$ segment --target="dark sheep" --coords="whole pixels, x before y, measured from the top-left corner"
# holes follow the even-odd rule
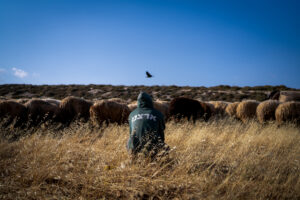
[[[69,122],[77,118],[82,118],[86,121],[89,119],[90,115],[89,111],[91,106],[93,105],[93,103],[77,97],[73,97],[71,96],[63,99],[59,105],[61,113],[60,112],[60,117],[63,123],[64,122]]]
[[[204,111],[203,117],[205,121],[208,121],[211,117],[213,112],[211,106],[209,104],[205,102],[199,101]]]
[[[270,94],[269,94],[267,99],[274,100],[279,100],[280,92],[279,90],[272,90],[274,91],[270,92]]]
[[[0,101],[0,119],[2,120],[7,117],[8,118],[8,122],[7,120],[6,125],[10,124],[14,119],[17,119],[16,126],[20,125],[26,121],[27,114],[27,110],[25,106],[24,105],[14,101],[8,100],[2,100],[4,101]]]
[[[192,119],[194,123],[197,119],[203,118],[204,110],[200,102],[199,101],[183,97],[177,97],[179,98],[175,98],[170,102],[169,111],[170,118],[175,120],[178,121],[184,118],[187,118],[188,120]]]
[[[40,99],[31,99],[33,100],[29,100],[25,105],[28,111],[29,118],[33,124],[34,125],[35,125],[43,121],[52,120],[56,121],[58,118],[60,112],[59,111],[59,107],[55,105]]]

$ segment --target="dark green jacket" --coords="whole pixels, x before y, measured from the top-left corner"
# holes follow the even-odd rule
[[[130,134],[127,146],[128,150],[132,150],[133,152],[137,152],[143,148],[146,143],[149,144],[149,142],[154,145],[160,143],[164,143],[164,133],[165,125],[164,118],[163,114],[159,111],[153,108],[153,104],[152,99],[147,93],[141,92],[138,97],[137,101],[137,108],[131,112],[129,116]]]

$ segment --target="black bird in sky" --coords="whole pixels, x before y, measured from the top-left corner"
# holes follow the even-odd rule
[[[146,73],[146,78],[152,78],[153,77],[147,70]]]

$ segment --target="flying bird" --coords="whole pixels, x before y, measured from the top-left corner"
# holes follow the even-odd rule
[[[146,78],[152,78],[154,76],[152,75],[151,75],[147,70],[146,73]]]

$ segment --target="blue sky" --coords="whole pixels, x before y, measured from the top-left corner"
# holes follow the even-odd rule
[[[267,85],[285,85],[300,89],[300,1],[255,0],[210,1],[168,0],[126,1],[108,0],[104,1],[80,0],[0,0],[0,84],[15,83],[40,84],[102,84],[125,85],[175,85],[204,86],[227,85],[244,86]],[[151,79],[145,79],[145,70],[149,71],[155,76]]]

